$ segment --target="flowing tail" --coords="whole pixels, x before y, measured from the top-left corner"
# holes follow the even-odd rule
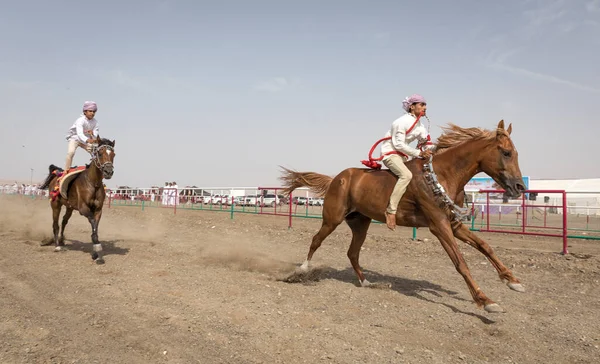
[[[319,197],[324,197],[333,179],[332,177],[312,172],[298,172],[280,166],[284,175],[279,178],[283,183],[284,188],[281,192],[285,195],[289,195],[291,192],[300,187],[307,187]]]
[[[51,164],[49,167],[49,174],[46,178],[46,179],[42,185],[37,188],[41,190],[48,188],[50,183],[52,179],[56,176],[55,171],[61,171],[63,170],[59,167],[55,165]]]

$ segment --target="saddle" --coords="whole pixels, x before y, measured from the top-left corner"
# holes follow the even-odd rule
[[[67,199],[67,195],[69,186],[71,181],[80,173],[87,169],[87,166],[80,166],[78,167],[70,168],[69,170],[60,172],[55,170],[53,173],[58,176],[57,183],[53,191],[50,192],[51,200],[55,201],[59,194],[64,198]]]

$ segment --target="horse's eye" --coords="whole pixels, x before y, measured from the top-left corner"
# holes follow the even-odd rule
[[[504,157],[510,158],[511,154],[511,151],[503,150],[502,149],[502,153]]]

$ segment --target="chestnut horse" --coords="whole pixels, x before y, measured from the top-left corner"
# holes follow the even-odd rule
[[[313,238],[306,260],[299,269],[304,272],[308,271],[311,259],[325,238],[329,235],[345,220],[352,232],[352,239],[347,255],[361,285],[366,287],[370,284],[365,278],[359,264],[359,254],[372,220],[385,221],[384,213],[397,178],[388,170],[375,170],[359,168],[349,168],[332,177],[312,172],[298,172],[283,168],[284,193],[288,194],[300,187],[307,187],[324,198],[322,227]],[[432,165],[438,181],[443,187],[447,196],[461,206],[464,198],[464,187],[474,175],[483,171],[504,188],[506,197],[518,198],[525,188],[518,162],[518,154],[510,137],[512,124],[506,130],[502,119],[494,132],[477,128],[463,128],[450,124],[439,138],[433,151]],[[519,292],[524,292],[524,288],[519,281],[494,253],[491,247],[458,219],[454,218],[451,211],[439,202],[439,196],[435,193],[431,182],[426,179],[427,170],[423,159],[415,159],[405,163],[414,176],[400,202],[396,216],[397,225],[412,227],[428,227],[437,238],[466,282],[475,303],[489,312],[502,312],[501,307],[485,295],[474,280],[454,238],[458,238],[483,253],[497,271],[501,280],[507,282],[508,287]]]
[[[61,246],[64,246],[64,230],[74,210],[76,210],[90,222],[92,229],[92,236],[93,248],[92,259],[98,264],[103,264],[104,260],[101,254],[102,246],[98,239],[98,226],[101,218],[103,205],[105,198],[105,191],[102,178],[111,179],[114,172],[113,162],[115,155],[114,151],[115,141],[102,139],[98,136],[91,151],[92,159],[90,164],[84,171],[80,173],[69,183],[66,200],[59,192],[57,197],[52,199],[50,203],[53,214],[53,235],[55,247],[55,251],[61,251]],[[40,189],[48,187],[51,192],[55,190],[58,180],[58,174],[64,170],[54,165],[50,165],[48,176]],[[63,205],[67,208],[63,217],[59,239],[59,229],[58,220]]]

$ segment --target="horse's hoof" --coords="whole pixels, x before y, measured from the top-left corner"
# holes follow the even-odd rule
[[[523,285],[519,283],[514,283],[508,282],[507,284],[509,288],[515,291],[523,293],[524,291],[525,293],[525,289]]]
[[[62,251],[62,248],[60,246],[56,246],[54,250],[54,252],[58,252]]]
[[[99,258],[95,260],[95,261],[97,265],[101,265],[105,263],[104,259],[103,258]]]
[[[309,271],[309,262],[307,259],[299,268],[300,271],[305,273]]]
[[[366,279],[362,280],[364,281],[360,281],[361,287],[369,287],[373,284]]]
[[[505,311],[501,308],[501,306],[496,303],[492,303],[492,304],[485,305],[484,310],[490,313],[501,313]]]

